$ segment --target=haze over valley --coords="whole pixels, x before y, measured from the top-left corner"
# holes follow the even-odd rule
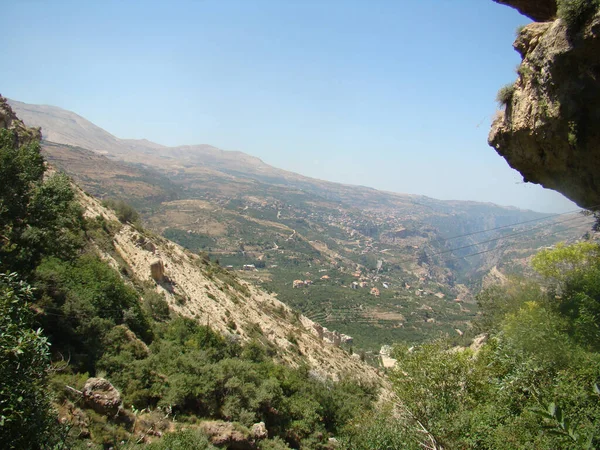
[[[383,192],[369,188],[321,181],[270,166],[245,153],[224,151],[206,144],[168,148],[145,140],[119,139],[76,114],[56,107],[32,105],[10,100],[12,108],[29,126],[42,127],[43,147],[47,160],[74,178],[85,190],[102,199],[124,199],[139,209],[146,224],[155,231],[193,251],[205,253],[228,269],[278,295],[281,300],[324,326],[352,337],[352,345],[377,355],[380,346],[400,340],[419,341],[441,334],[455,336],[468,330],[477,313],[474,295],[488,279],[526,270],[528,258],[539,249],[559,241],[576,239],[590,229],[591,219],[575,214],[553,215],[476,202],[442,201],[422,196]]]
[[[6,67],[0,74],[0,443],[9,450],[543,450],[600,448],[600,127],[600,0],[377,1],[353,0],[206,0],[55,2],[12,1],[2,5],[2,54]]]

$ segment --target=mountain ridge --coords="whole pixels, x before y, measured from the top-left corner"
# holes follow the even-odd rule
[[[446,201],[410,194],[391,193],[370,188],[322,181],[272,167],[257,158],[238,152],[224,151],[208,145],[165,147],[146,140],[119,140],[107,132],[85,134],[92,126],[78,128],[77,121],[69,121],[69,137],[86,146],[95,141],[98,152],[81,146],[43,142],[42,149],[48,161],[72,177],[87,191],[99,198],[118,198],[132,203],[140,212],[145,225],[154,231],[196,253],[204,253],[242,278],[278,295],[280,300],[316,322],[353,337],[357,348],[378,352],[381,345],[396,341],[422,341],[433,333],[456,333],[467,328],[477,313],[474,296],[488,271],[494,267],[513,273],[524,269],[526,259],[540,247],[579,237],[588,230],[585,218],[568,218],[570,227],[546,214],[474,201]],[[29,125],[46,126],[46,137],[62,127],[68,112],[56,117],[35,114],[35,106],[29,106]],[[540,227],[532,227],[531,233],[519,224],[543,219],[547,221]],[[481,236],[481,230],[497,230]]]
[[[190,144],[174,146],[167,146],[145,139],[130,139],[117,137],[74,112],[54,106],[29,104],[11,99],[6,100],[27,125],[42,128],[43,139],[55,143],[80,147],[100,153],[109,157],[122,159],[129,162],[154,166],[161,166],[158,161],[146,160],[140,156],[132,157],[131,152],[140,152],[144,155],[151,155],[163,161],[176,158],[181,164],[174,164],[175,168],[184,164],[204,165],[219,169],[226,169],[228,173],[235,176],[235,169],[239,169],[241,175],[258,177],[261,181],[274,181],[299,188],[311,188],[310,184],[318,184],[321,190],[330,190],[337,193],[341,189],[347,189],[404,199],[418,199],[443,203],[455,203],[477,205],[481,204],[527,212],[537,212],[509,205],[501,205],[491,202],[481,202],[469,200],[442,200],[419,194],[401,193],[373,188],[368,186],[334,182],[304,175],[272,166],[255,156],[236,150],[224,150],[209,144]],[[69,122],[81,127],[79,137]],[[95,130],[94,136],[90,137],[86,134],[89,129]],[[58,116],[51,117],[48,113],[54,111],[59,112]],[[71,129],[69,134],[56,130]]]

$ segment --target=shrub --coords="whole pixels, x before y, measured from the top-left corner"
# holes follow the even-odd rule
[[[394,417],[394,413],[390,407],[374,414],[372,413],[365,414],[348,424],[345,428],[340,439],[343,447],[359,450],[402,449],[418,449],[423,448],[419,443],[416,433],[410,429],[405,422],[398,418]]]
[[[147,446],[148,450],[212,450],[217,448],[210,444],[205,434],[198,430],[186,429],[172,433],[168,433],[161,439]]]
[[[510,83],[502,87],[498,92],[496,98],[497,103],[498,102],[499,106],[505,106],[509,105],[512,100],[514,95],[515,89],[514,83]]]
[[[160,321],[165,321],[169,319],[170,315],[170,311],[168,303],[165,299],[164,294],[160,294],[157,292],[148,290],[144,295],[144,305],[154,319]]]
[[[47,390],[47,380],[46,371],[49,367],[50,358],[48,340],[41,334],[41,329],[34,330],[30,327],[33,319],[28,302],[32,300],[31,290],[29,286],[17,280],[16,274],[8,275],[0,274],[0,441],[10,449],[41,448],[50,448],[58,435],[59,427],[50,406],[50,400]]]
[[[14,133],[5,129],[0,129],[0,178],[2,185],[0,192],[0,272],[15,271],[26,277],[45,255],[53,255],[70,259],[82,245],[81,230],[83,220],[80,207],[75,200],[68,177],[58,174],[44,179],[45,167],[38,142],[18,147]]]
[[[557,16],[564,21],[570,31],[576,31],[582,27],[585,23],[600,7],[600,0],[557,0]]]
[[[107,207],[115,211],[118,219],[123,223],[127,223],[136,224],[139,220],[139,215],[137,211],[130,205],[124,201],[120,199],[107,199],[102,202],[103,206]]]
[[[71,361],[90,373],[94,373],[95,363],[104,351],[103,338],[116,324],[125,324],[135,333],[147,342],[153,340],[150,324],[139,303],[137,291],[124,283],[118,273],[105,262],[93,255],[84,255],[75,261],[67,262],[54,258],[49,258],[43,261],[36,271],[37,282],[36,286],[49,314],[42,318],[44,326],[57,350],[73,356]]]

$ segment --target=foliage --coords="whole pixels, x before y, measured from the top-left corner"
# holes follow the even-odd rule
[[[167,302],[165,299],[164,294],[160,294],[153,290],[149,290],[144,293],[144,305],[146,309],[154,320],[163,321],[168,320],[170,316],[170,310]]]
[[[555,294],[551,306],[560,316],[566,319],[566,326],[570,335],[581,345],[596,351],[600,350],[600,247],[595,243],[585,241],[568,246],[559,245],[554,249],[541,251],[533,259],[532,264],[535,270],[551,282],[551,292]]]
[[[600,0],[557,0],[557,15],[566,23],[569,30],[572,31],[576,31],[582,27],[585,23],[600,7]]]
[[[103,206],[107,207],[115,211],[116,215],[120,222],[125,223],[137,224],[140,218],[138,213],[134,208],[122,199],[107,199],[102,202]]]
[[[349,381],[335,383],[315,379],[306,368],[293,369],[275,364],[266,356],[266,352],[257,341],[242,346],[235,340],[228,340],[190,319],[176,318],[158,327],[155,340],[146,353],[135,348],[133,343],[122,338],[114,339],[98,363],[98,368],[106,372],[107,376],[124,393],[126,406],[133,404],[136,408],[157,407],[166,408],[176,415],[207,417],[237,422],[249,426],[258,421],[264,421],[271,436],[278,436],[293,444],[313,437],[314,432],[336,432],[359,411],[369,408],[374,394],[373,390]]]
[[[523,305],[525,301],[544,301],[545,295],[539,285],[533,281],[514,276],[509,279],[509,283],[503,286],[497,285],[481,291],[476,297],[480,312],[480,316],[475,323],[475,330],[479,332],[494,332],[498,331],[504,319],[507,314],[517,312]]]
[[[56,347],[66,354],[72,355],[74,364],[79,364],[81,369],[90,373],[95,373],[95,363],[105,350],[103,339],[114,325],[125,324],[145,341],[151,341],[152,335],[150,324],[140,305],[136,291],[125,284],[118,274],[105,262],[93,255],[86,254],[74,261],[63,261],[56,258],[48,258],[37,268],[36,275],[40,300],[46,309],[46,313],[42,318],[44,328]]]
[[[408,426],[407,421],[402,418],[395,417],[393,409],[388,407],[374,414],[372,413],[364,414],[359,416],[349,423],[344,429],[340,439],[343,448],[359,450],[402,449],[410,450],[424,448],[419,445],[415,431]]]
[[[32,314],[29,308],[32,297],[31,287],[20,281],[15,273],[8,275],[0,274],[0,381],[0,440],[10,449],[43,448],[50,447],[58,439],[59,429],[58,423],[50,405],[50,400],[46,387],[46,371],[49,367],[50,359],[48,342],[39,329],[32,329]]]
[[[216,245],[216,240],[209,236],[192,233],[187,233],[186,231],[174,228],[167,228],[163,233],[164,237],[177,243],[189,249],[194,252],[198,252],[204,249],[209,249]]]
[[[0,133],[0,178],[3,182],[3,187],[0,191],[0,271],[18,271],[23,275],[27,275],[45,255],[54,255],[63,258],[71,258],[82,244],[82,220],[81,209],[76,202],[68,179],[63,175],[54,175],[44,180],[45,167],[38,142],[18,147],[13,132],[1,128]]]
[[[189,429],[185,429],[180,431],[172,433],[168,433],[161,439],[147,446],[148,450],[209,450],[216,449],[216,447],[212,446],[205,435],[200,431],[196,431]]]
[[[575,443],[579,448],[586,449],[592,449],[593,434],[589,434],[589,436],[582,434],[578,434],[577,429],[578,422],[572,423],[566,418],[564,416],[562,409],[554,403],[550,403],[545,409],[541,408],[532,410],[535,413],[552,423],[544,428],[548,429],[553,435],[561,437],[569,443]]]
[[[600,396],[594,391],[600,379],[600,363],[598,327],[600,316],[600,261],[594,247],[579,244],[541,253],[537,258],[537,267],[544,273],[557,277],[546,291],[529,280],[513,279],[506,287],[495,287],[483,292],[478,299],[484,317],[478,324],[480,330],[489,333],[489,340],[476,355],[468,350],[452,349],[443,341],[425,344],[410,350],[402,346],[396,347],[397,369],[393,375],[394,386],[403,403],[414,418],[428,430],[444,448],[531,448],[544,449],[567,448],[593,448],[600,443]]]
[[[557,244],[555,248],[551,249],[545,249],[536,254],[532,260],[532,266],[538,273],[547,278],[552,278],[557,281],[563,281],[583,273],[591,264],[597,263],[600,256],[600,246],[592,242],[586,241],[567,246],[561,243]]]
[[[514,83],[509,83],[502,87],[498,92],[496,98],[497,103],[498,102],[499,106],[508,106],[511,102],[513,98],[515,91],[515,87]]]

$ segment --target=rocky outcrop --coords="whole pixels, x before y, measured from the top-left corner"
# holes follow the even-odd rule
[[[254,448],[253,441],[249,431],[234,423],[217,421],[207,421],[200,424],[200,427],[207,436],[212,444],[216,446],[234,450],[250,450]]]
[[[115,416],[119,411],[122,401],[120,394],[108,380],[101,378],[89,378],[86,382],[82,391],[83,398],[87,406],[89,407],[99,414],[110,416]]]
[[[505,106],[494,119],[488,141],[509,164],[523,175],[524,181],[540,184],[544,187],[559,191],[582,207],[594,209],[600,204],[600,98],[600,12],[576,30],[570,29],[561,18],[551,22],[529,24],[521,30],[514,44],[522,59],[514,89],[507,90],[508,94],[504,96]],[[516,7],[516,5],[540,5],[546,2],[524,1],[502,1]],[[536,17],[548,18],[546,13]]]
[[[164,265],[162,261],[158,259],[154,259],[150,264],[151,276],[154,280],[158,282],[162,282],[163,281],[165,276],[164,273]]]
[[[540,22],[553,20],[556,16],[557,10],[557,4],[556,0],[493,0],[497,3],[510,6],[516,9],[522,14],[536,21]]]
[[[37,142],[41,140],[41,130],[38,128],[29,128],[18,118],[4,97],[0,96],[0,129],[8,129],[15,132],[15,137],[18,145],[25,145],[31,142]]]
[[[251,429],[251,433],[255,440],[260,440],[268,438],[268,430],[267,430],[264,422],[260,422],[254,424]]]

